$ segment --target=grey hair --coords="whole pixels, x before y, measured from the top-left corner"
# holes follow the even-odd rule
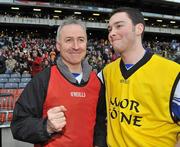
[[[69,17],[68,17],[62,21],[62,22],[61,26],[60,24],[57,30],[56,42],[57,41],[60,39],[60,32],[64,26],[74,24],[80,25],[86,33],[86,26],[84,22],[79,19],[75,19],[75,18],[71,16]]]

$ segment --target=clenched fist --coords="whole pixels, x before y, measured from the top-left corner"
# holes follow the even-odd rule
[[[68,110],[63,106],[56,106],[58,107],[54,107],[48,110],[47,115],[48,119],[47,120],[47,132],[49,133],[53,133],[62,131],[63,128],[66,124],[66,119],[65,114],[64,112]]]

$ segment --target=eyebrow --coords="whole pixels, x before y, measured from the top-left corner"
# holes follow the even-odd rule
[[[87,40],[87,38],[83,36],[77,36],[77,38],[75,37],[77,39],[82,39]],[[64,40],[70,39],[74,39],[74,36],[67,36],[69,37],[65,37]]]
[[[84,36],[77,36],[77,38],[87,38]],[[74,38],[74,36],[66,36],[68,37],[64,37],[67,38]]]
[[[120,23],[124,23],[126,21],[118,21],[112,24],[115,25],[116,25]],[[108,28],[109,30],[110,26],[109,24],[107,28]]]

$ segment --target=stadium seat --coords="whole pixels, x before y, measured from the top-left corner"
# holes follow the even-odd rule
[[[19,97],[23,90],[23,88],[5,88],[7,89],[2,88],[4,89],[0,89],[0,94],[4,93],[11,94],[14,96],[14,100],[16,101]]]
[[[21,77],[20,73],[13,73],[15,74],[11,74],[10,77],[13,78],[21,78]]]
[[[4,83],[8,82],[8,78],[0,77],[0,83]]]
[[[0,83],[0,89],[3,89],[4,87],[4,83]]]
[[[0,74],[0,78],[9,78],[10,76],[10,74]]]
[[[25,73],[23,75],[22,73],[22,78],[31,78],[31,74]]]
[[[4,88],[8,88],[6,89],[11,88],[15,88],[15,89],[19,87],[18,84],[19,83],[5,83]]]
[[[20,89],[25,88],[28,83],[29,82],[21,82],[23,83],[19,83],[19,87]]]
[[[21,82],[23,83],[26,82],[24,83],[28,82],[27,83],[32,79],[30,78],[21,78]]]
[[[0,96],[0,109],[3,110],[1,109],[8,110],[12,110],[14,105],[14,98],[13,94],[7,93],[1,93]]]
[[[9,78],[9,81],[7,82],[13,83],[17,83],[15,82],[19,83],[20,82],[20,78]]]

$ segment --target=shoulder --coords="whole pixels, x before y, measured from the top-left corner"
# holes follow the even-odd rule
[[[51,67],[48,67],[46,68],[40,72],[36,74],[33,78],[33,80],[44,80],[49,79],[51,71]]]
[[[41,87],[47,87],[49,82],[51,71],[51,67],[47,67],[49,68],[46,68],[42,71],[36,74],[28,84],[29,85],[35,87],[43,86]]]
[[[121,60],[119,57],[118,59],[106,65],[103,70],[100,71],[97,75],[103,85],[104,83],[104,74],[110,70],[112,69],[113,70],[115,66],[118,66],[119,68],[120,60]]]
[[[103,72],[107,70],[114,69],[114,67],[119,67],[121,59],[122,58],[118,58],[118,59],[108,64],[104,67]]]
[[[171,60],[163,57],[159,55],[155,54],[153,56],[154,60],[155,60],[162,63],[171,65],[178,66],[180,67],[180,65],[174,61]]]
[[[158,55],[154,54],[152,60],[151,59],[152,62],[151,63],[156,67],[157,67],[162,70],[173,71],[177,71],[178,72],[179,71],[180,73],[180,64],[177,63],[171,60],[165,58]]]

